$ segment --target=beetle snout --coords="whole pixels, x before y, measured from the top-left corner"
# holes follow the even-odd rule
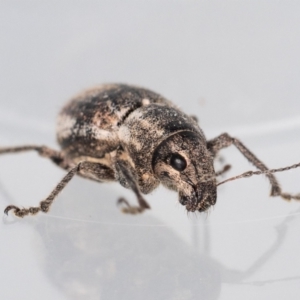
[[[179,202],[186,207],[187,211],[191,211],[192,212],[197,211],[202,212],[207,210],[208,208],[216,203],[216,196],[217,198],[216,189],[216,185],[212,182],[209,183],[205,182],[206,183],[201,183],[196,186],[192,186],[194,190],[192,194],[188,196],[184,195],[180,196]]]
[[[208,182],[202,184],[200,183],[197,187],[198,204],[197,209],[200,212],[206,211],[207,209],[213,205],[215,205],[217,200],[217,188],[215,184],[211,182],[209,183],[206,183]]]
[[[200,212],[206,211],[209,207],[215,205],[217,196],[216,187],[215,183],[213,182],[204,182],[206,183],[201,183],[197,185],[196,192],[198,205],[196,209]]]
[[[187,211],[191,211],[193,212],[197,210],[197,207],[198,203],[195,191],[193,191],[190,195],[180,194],[179,200],[180,204],[184,205],[186,207]]]
[[[188,203],[188,198],[184,196],[182,196],[182,198],[181,196],[179,200],[180,204],[185,205]]]

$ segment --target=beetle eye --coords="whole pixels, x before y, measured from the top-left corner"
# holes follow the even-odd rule
[[[185,159],[180,155],[177,153],[173,153],[170,160],[170,164],[175,170],[179,171],[183,171],[186,168],[187,164]]]

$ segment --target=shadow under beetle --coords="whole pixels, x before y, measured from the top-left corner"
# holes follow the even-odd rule
[[[44,146],[38,146],[32,145],[7,148],[0,148],[0,154],[20,152],[34,150],[68,172],[46,199],[40,202],[39,207],[21,208],[10,204],[5,210],[6,215],[11,209],[19,217],[40,212],[48,212],[54,199],[72,178],[76,175],[99,182],[118,181],[123,186],[132,190],[137,197],[138,205],[133,207],[123,197],[119,201],[123,212],[133,214],[139,213],[151,208],[142,195],[149,193],[161,183],[168,188],[178,192],[180,203],[186,207],[187,211],[196,211],[203,212],[216,203],[217,195],[217,186],[230,180],[262,174],[266,174],[271,184],[271,196],[280,196],[288,200],[293,199],[300,200],[300,195],[293,195],[282,193],[280,186],[273,173],[299,167],[299,164],[279,169],[268,170],[266,166],[249,150],[237,139],[225,133],[211,140],[207,141],[195,118],[185,114],[173,104],[158,94],[147,89],[121,84],[111,84],[100,86],[84,92],[80,94],[67,103],[58,116],[57,125],[57,138],[62,150],[57,151]],[[215,172],[213,163],[218,151],[233,144],[259,171],[250,171],[217,184],[216,177],[228,170],[230,166],[225,166],[221,172]]]

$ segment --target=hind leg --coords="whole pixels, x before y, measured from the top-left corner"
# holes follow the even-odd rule
[[[121,209],[123,213],[132,214],[138,214],[142,213],[146,209],[150,209],[150,206],[143,197],[140,192],[136,178],[134,176],[129,164],[126,161],[120,160],[116,162],[116,167],[118,174],[119,181],[126,181],[128,185],[129,188],[135,193],[138,203],[138,205],[132,205],[124,198],[120,198],[118,202],[119,205],[123,205],[122,209]]]
[[[49,159],[57,165],[61,167],[62,168],[67,170],[71,168],[71,164],[68,161],[60,151],[54,150],[46,146],[28,145],[24,145],[26,146],[7,147],[3,148],[0,147],[0,155],[4,154],[8,154],[19,153],[30,151],[35,151],[41,156]]]

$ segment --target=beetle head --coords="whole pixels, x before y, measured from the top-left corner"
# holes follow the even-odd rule
[[[178,191],[180,203],[186,207],[187,211],[206,211],[210,206],[215,204],[217,195],[215,174],[212,157],[206,146],[206,142],[204,138],[198,134],[190,131],[182,131],[171,136],[162,142],[157,148],[154,153],[152,163],[152,167],[155,174],[159,179],[162,184],[171,189]]]

